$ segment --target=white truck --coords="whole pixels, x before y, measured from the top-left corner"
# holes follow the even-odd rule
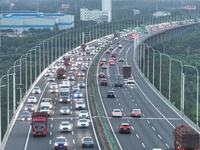
[[[41,112],[45,112],[49,115],[47,116],[50,116],[51,107],[50,109],[51,105],[50,102],[41,102],[40,104],[39,111]]]
[[[70,102],[71,100],[70,94],[71,96],[70,91],[70,84],[59,84],[59,101],[62,103],[66,102]]]

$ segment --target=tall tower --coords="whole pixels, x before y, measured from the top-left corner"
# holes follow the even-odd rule
[[[108,11],[109,12],[109,16],[110,20],[109,18],[110,22],[112,19],[112,0],[102,0],[102,11]]]
[[[112,7],[111,2],[113,0],[102,0],[102,11],[111,11]]]

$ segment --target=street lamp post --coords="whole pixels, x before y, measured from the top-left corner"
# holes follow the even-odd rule
[[[13,75],[13,80],[15,78],[15,74],[13,73],[14,74],[9,74],[3,75],[0,79],[0,108],[2,107],[1,104],[1,87],[4,87],[6,85],[1,85],[1,80],[5,77],[9,75]],[[0,109],[0,144],[1,146],[1,140],[2,142],[1,138],[2,140],[1,135],[1,130],[2,129],[1,122],[2,117],[1,119],[2,116],[1,111],[3,109]]]
[[[180,101],[180,105],[181,109],[180,107],[182,113],[183,111],[183,65],[181,61],[177,59],[171,58],[171,60],[178,61],[181,65],[181,94]]]
[[[154,55],[155,51],[159,53],[160,57],[160,73],[159,77],[160,75],[159,80],[159,90],[161,93],[161,80],[162,82],[161,78],[162,70],[162,65],[161,67],[162,63],[161,64],[162,60],[162,56],[160,52],[160,51],[153,49],[152,48],[153,52],[153,57],[155,54]],[[154,59],[153,62],[155,61]],[[155,60],[155,57],[154,58]],[[155,67],[155,66],[154,65],[154,67]],[[154,68],[153,67],[153,69],[154,69]],[[153,76],[153,78],[154,78],[154,77]],[[154,81],[153,80],[153,82],[154,82]],[[153,85],[154,85],[154,84],[153,83]]]
[[[171,100],[171,57],[169,55],[161,53],[163,54],[161,55],[167,56],[168,57],[170,62],[169,67],[169,87],[168,96],[168,100],[171,101],[170,98]]]
[[[197,74],[197,81],[196,79],[197,84],[197,88],[196,99],[197,103],[196,112],[196,124],[198,127],[198,118],[199,104],[199,72],[197,68],[193,66],[189,65],[185,65],[183,66],[194,68],[196,70]]]

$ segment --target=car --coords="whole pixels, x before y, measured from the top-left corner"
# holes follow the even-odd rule
[[[81,57],[77,57],[77,61],[82,61],[84,59]]]
[[[122,117],[122,111],[119,109],[113,109],[112,113],[112,117]]]
[[[134,86],[135,84],[135,80],[132,78],[128,78],[125,85]]]
[[[70,121],[62,121],[60,124],[60,132],[68,132],[72,131],[72,125],[68,122]]]
[[[90,55],[95,55],[95,53],[96,55],[95,50],[94,50],[90,52]]]
[[[59,66],[56,65],[52,66],[52,69],[57,69],[58,67]]]
[[[131,132],[131,125],[130,127],[129,123],[121,123],[119,127],[119,133],[126,133],[130,134]]]
[[[83,110],[79,111],[79,118],[89,118],[89,114],[87,110]]]
[[[118,41],[115,43],[118,45],[121,43]],[[116,38],[115,37],[115,39],[116,39]],[[117,37],[117,39],[118,39],[118,38]]]
[[[73,67],[78,67],[78,62],[74,62],[70,65]]]
[[[110,64],[109,62],[110,66],[114,66],[115,64],[115,62],[110,62]]]
[[[57,83],[53,82],[53,84],[52,82],[50,86],[51,90],[53,88],[58,88],[58,87]]]
[[[66,115],[70,114],[70,110],[68,106],[62,106],[60,109],[60,113],[61,115],[68,114]]]
[[[105,64],[101,66],[103,70],[104,69],[107,69],[107,65]]]
[[[106,50],[105,54],[110,54],[110,50]]]
[[[50,93],[58,93],[59,91],[59,89],[55,87],[51,88],[50,89]]]
[[[119,60],[119,62],[124,62],[124,58],[120,57]]]
[[[34,96],[29,96],[27,101],[29,102],[27,103],[36,103],[37,102],[37,98]]]
[[[114,91],[108,91],[107,94],[107,98],[115,98],[115,94]]]
[[[109,49],[109,50],[113,50],[114,48],[114,46],[110,46]]]
[[[47,80],[50,82],[54,82],[55,80],[56,79],[52,76],[49,76]]]
[[[58,62],[60,63],[64,63],[64,60],[63,59],[59,59]]]
[[[87,119],[79,119],[78,122],[78,127],[89,127],[89,123]]]
[[[34,112],[35,110],[35,105],[33,104],[26,104],[24,108],[25,111]]]
[[[69,69],[72,71],[77,71],[79,69],[75,66],[73,66]]]
[[[115,62],[115,58],[111,57],[109,60],[109,63],[111,63]]]
[[[100,64],[100,66],[107,64],[106,63],[101,61]]]
[[[101,61],[102,62],[106,62],[107,61],[106,58],[102,58]]]
[[[105,73],[104,72],[100,72],[98,76],[101,78],[105,78]]]
[[[141,117],[142,113],[140,109],[133,109],[131,113],[131,116],[134,117]]]
[[[84,67],[88,69],[89,64],[87,63],[89,62],[83,62],[82,65],[82,67]]]
[[[86,74],[82,71],[81,70],[78,74],[79,77],[84,77],[85,75]]]
[[[85,109],[85,103],[82,101],[77,101],[75,105],[76,109]]]
[[[21,120],[23,121],[27,121],[31,120],[32,116],[31,118],[31,113],[28,111],[23,111],[21,115]]]
[[[82,98],[83,96],[82,92],[78,90],[77,91],[73,93],[73,97],[76,98]]]
[[[94,145],[94,142],[92,138],[90,137],[83,137],[82,140],[82,148],[88,147],[92,147],[93,149]]]
[[[68,74],[68,77],[67,77],[69,81],[74,81],[75,80],[75,76],[72,74]]]
[[[119,43],[118,48],[122,48],[122,45],[120,44]]]
[[[72,92],[80,91],[80,87],[75,85],[75,86],[72,87]]]
[[[54,142],[54,149],[56,150],[60,149],[64,149],[67,150],[68,148],[68,143],[66,138],[62,136],[58,137],[57,136]]]
[[[101,85],[103,85],[107,86],[108,84],[108,83],[107,79],[101,79]]]
[[[63,79],[62,82],[62,84],[70,84],[70,83],[69,79]]]
[[[78,84],[77,85],[81,88],[85,88],[85,84],[84,81],[78,81]]]
[[[33,94],[40,94],[41,92],[41,91],[40,87],[36,86],[35,86],[32,91]]]
[[[87,61],[91,61],[93,59],[91,57],[87,57],[86,59]]]
[[[75,54],[77,52],[74,50],[72,50],[72,54]]]
[[[85,67],[81,67],[81,71],[87,71],[87,68]]]
[[[47,72],[45,74],[46,78],[48,76],[52,76],[53,74],[51,70],[47,70]]]
[[[117,53],[116,52],[112,52],[111,57],[116,57],[117,55]]]

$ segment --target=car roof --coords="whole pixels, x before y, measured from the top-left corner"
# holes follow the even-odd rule
[[[121,123],[121,125],[129,125],[129,123]]]
[[[115,109],[112,111],[122,111],[119,109]]]

